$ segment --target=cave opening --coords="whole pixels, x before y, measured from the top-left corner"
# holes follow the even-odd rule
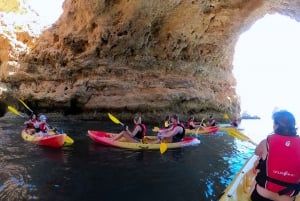
[[[237,93],[241,103],[241,111],[254,115],[270,118],[272,111],[279,108],[288,110],[296,114],[300,112],[297,107],[300,101],[298,94],[298,84],[297,80],[299,80],[298,69],[300,65],[299,55],[297,50],[300,45],[299,34],[300,36],[300,23],[289,17],[277,14],[270,15],[268,14],[258,21],[248,30],[241,34],[236,45],[233,63],[233,72],[237,82]]]

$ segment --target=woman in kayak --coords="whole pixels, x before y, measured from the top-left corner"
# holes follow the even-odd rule
[[[171,117],[172,127],[168,129],[160,130],[158,132],[158,137],[160,143],[160,141],[169,142],[180,142],[185,135],[185,129],[183,125],[179,123],[179,117],[176,115],[174,115]]]
[[[36,114],[32,113],[29,120],[24,122],[24,123],[26,126],[26,132],[30,134],[34,134],[35,132],[39,132],[39,122],[38,122]]]
[[[259,143],[255,150],[255,154],[259,156],[256,167],[257,173],[253,186],[251,196],[252,201],[293,201],[300,190],[300,140],[295,127],[295,118],[290,112],[284,110],[273,113],[273,125],[274,133],[270,135]]]
[[[212,113],[209,118],[209,121],[207,126],[216,126],[216,121],[213,116]]]
[[[142,123],[141,117],[140,115],[136,115],[134,118],[134,130],[132,131],[130,131],[127,125],[125,125],[125,129],[119,134],[113,138],[112,139],[114,142],[122,137],[124,137],[127,141],[132,142],[141,142],[146,133],[146,126],[143,124]]]
[[[190,129],[198,129],[199,128],[200,129],[204,127],[201,125],[203,122],[204,121],[200,122],[195,122],[194,120],[194,116],[191,116],[188,120],[187,124],[187,128]]]

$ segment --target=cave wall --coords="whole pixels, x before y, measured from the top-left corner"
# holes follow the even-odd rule
[[[239,110],[239,104],[235,89],[236,83],[232,73],[234,48],[240,34],[249,29],[254,22],[268,13],[280,13],[298,20],[300,4],[296,1],[233,0],[229,1],[210,0],[166,0],[162,1],[122,0],[109,1],[105,0],[66,0],[63,6],[64,12],[54,25],[42,33],[26,56],[19,58],[20,68],[15,74],[8,76],[2,76],[1,81],[8,84],[10,88],[9,92],[29,102],[33,107],[59,111],[63,111],[67,114],[88,113],[101,115],[108,111],[121,114],[123,119],[136,112],[141,112],[146,119],[163,118],[166,114],[178,113],[185,117],[192,115],[200,117],[212,113],[221,119],[224,113],[236,114]]]

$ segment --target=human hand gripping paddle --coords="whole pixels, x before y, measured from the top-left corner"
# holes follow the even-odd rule
[[[108,117],[116,124],[119,124],[123,126],[125,125],[123,123],[118,120],[120,119],[118,119],[110,113],[108,113]],[[163,142],[161,142],[160,147],[160,153],[163,154],[167,149],[167,144]]]
[[[70,145],[74,143],[74,140],[66,134],[65,145]],[[18,99],[24,106],[26,108],[32,113],[33,113],[33,109],[32,111],[29,106],[23,101],[20,99]]]

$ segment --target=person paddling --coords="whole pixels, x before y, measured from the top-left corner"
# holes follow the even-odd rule
[[[114,141],[118,140],[123,137],[128,141],[131,142],[142,142],[142,140],[146,133],[146,126],[143,124],[142,123],[141,117],[140,115],[136,115],[133,120],[134,124],[134,130],[132,131],[131,132],[126,124],[125,126],[125,130],[121,131],[118,135],[111,139]]]
[[[183,125],[179,123],[179,116],[177,115],[173,115],[171,118],[172,125],[173,126],[168,129],[160,130],[158,132],[158,144],[160,141],[167,142],[180,142],[185,135],[185,129]]]
[[[213,116],[212,113],[209,118],[209,121],[207,126],[216,126],[216,121]]]
[[[188,120],[187,124],[187,128],[190,129],[200,129],[204,127],[201,125],[203,121],[202,122],[198,122],[198,123],[194,121],[194,116],[191,116]]]
[[[274,133],[270,135],[259,143],[255,150],[255,153],[259,158],[256,164],[257,174],[255,178],[255,181],[252,187],[251,200],[254,201],[294,201],[296,196],[300,190],[300,139],[297,133],[296,123],[293,114],[285,110],[281,110],[273,114],[273,125]]]
[[[32,113],[29,120],[24,122],[24,123],[26,126],[26,132],[30,134],[34,134],[35,132],[39,132],[39,124],[36,114]]]
[[[44,115],[40,115],[39,118],[40,121],[39,126],[39,130],[38,135],[41,136],[47,136],[51,134],[49,132],[50,130],[49,126],[46,121],[47,119],[48,118]]]

